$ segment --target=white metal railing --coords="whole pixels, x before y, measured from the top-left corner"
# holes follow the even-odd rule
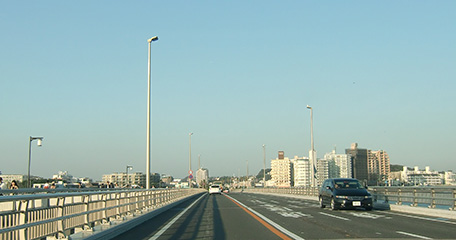
[[[447,208],[450,210],[456,210],[456,187],[439,186],[435,186],[431,187],[430,186],[422,187],[408,186],[402,187],[376,187],[371,187],[371,193],[379,199],[382,199],[388,202],[393,202],[399,205],[408,204],[411,206],[426,206],[430,208]]]
[[[24,192],[5,191],[5,190],[0,191],[3,196],[0,196],[0,239],[4,240],[29,239],[40,239],[48,237],[64,238],[80,230],[89,230],[96,225],[124,217],[124,216],[154,209],[169,204],[178,200],[201,192],[201,189],[122,189],[120,190],[97,190],[93,191],[61,192],[51,191],[44,193],[42,192],[34,194],[23,194]]]

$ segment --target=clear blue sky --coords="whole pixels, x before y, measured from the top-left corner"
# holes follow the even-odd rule
[[[453,149],[456,142],[456,30],[456,1],[159,1],[3,1],[0,8],[0,171],[5,174],[27,174],[28,136],[45,136],[42,148],[33,145],[32,174],[49,178],[60,170],[66,170],[75,176],[101,179],[102,174],[125,171],[126,165],[133,165],[133,171],[145,172],[148,38],[157,35],[161,40],[152,43],[152,75],[153,81],[152,112],[152,171],[184,178],[188,170],[189,132],[193,132],[192,141],[193,170],[197,170],[198,154],[201,154],[201,165],[209,169],[211,176],[245,174],[248,159],[250,174],[255,174],[264,166],[262,145],[266,144],[267,168],[280,149],[289,157],[307,156],[310,148],[310,111],[306,109],[307,103],[313,107],[315,146],[319,158],[337,146],[337,152],[342,153],[355,141],[362,148],[387,151],[393,164],[428,166],[435,170],[456,170]]]

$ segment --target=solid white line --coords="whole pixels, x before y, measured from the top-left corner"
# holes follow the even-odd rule
[[[304,239],[297,235],[289,231],[278,224],[276,223],[264,216],[250,208],[245,205],[237,200],[230,196],[225,194],[225,196],[226,196],[239,204],[253,213],[268,223],[274,227],[278,230],[285,234],[294,239],[304,240]]]
[[[399,231],[396,231],[397,233],[413,237],[423,239],[433,239],[431,238],[430,238],[423,236],[410,233],[403,232]]]
[[[328,216],[339,219],[343,220],[350,221],[350,219],[334,215],[322,212],[319,212],[320,214]]]
[[[196,200],[184,210],[172,220],[158,232],[152,237],[148,239],[150,240],[155,240],[157,239],[170,227],[187,211],[194,205],[203,197],[207,194],[204,194]]]

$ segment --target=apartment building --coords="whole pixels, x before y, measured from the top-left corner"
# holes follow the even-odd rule
[[[311,173],[312,175],[311,169],[311,165],[310,161],[308,157],[304,157],[300,158],[296,155],[295,158],[291,160],[293,168],[294,184],[294,186],[299,187],[307,187],[311,186]]]
[[[288,157],[284,157],[284,153],[283,151],[279,151],[279,155],[277,159],[271,160],[271,176],[275,186],[280,187],[289,187],[293,186],[293,178],[292,163]]]

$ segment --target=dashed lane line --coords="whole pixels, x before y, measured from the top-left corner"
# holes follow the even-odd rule
[[[350,221],[350,219],[334,215],[322,212],[318,212],[323,215],[328,216],[339,219],[347,221]]]
[[[415,234],[405,232],[399,231],[397,231],[395,232],[403,235],[406,235],[411,237],[423,239],[433,239],[431,238]]]

